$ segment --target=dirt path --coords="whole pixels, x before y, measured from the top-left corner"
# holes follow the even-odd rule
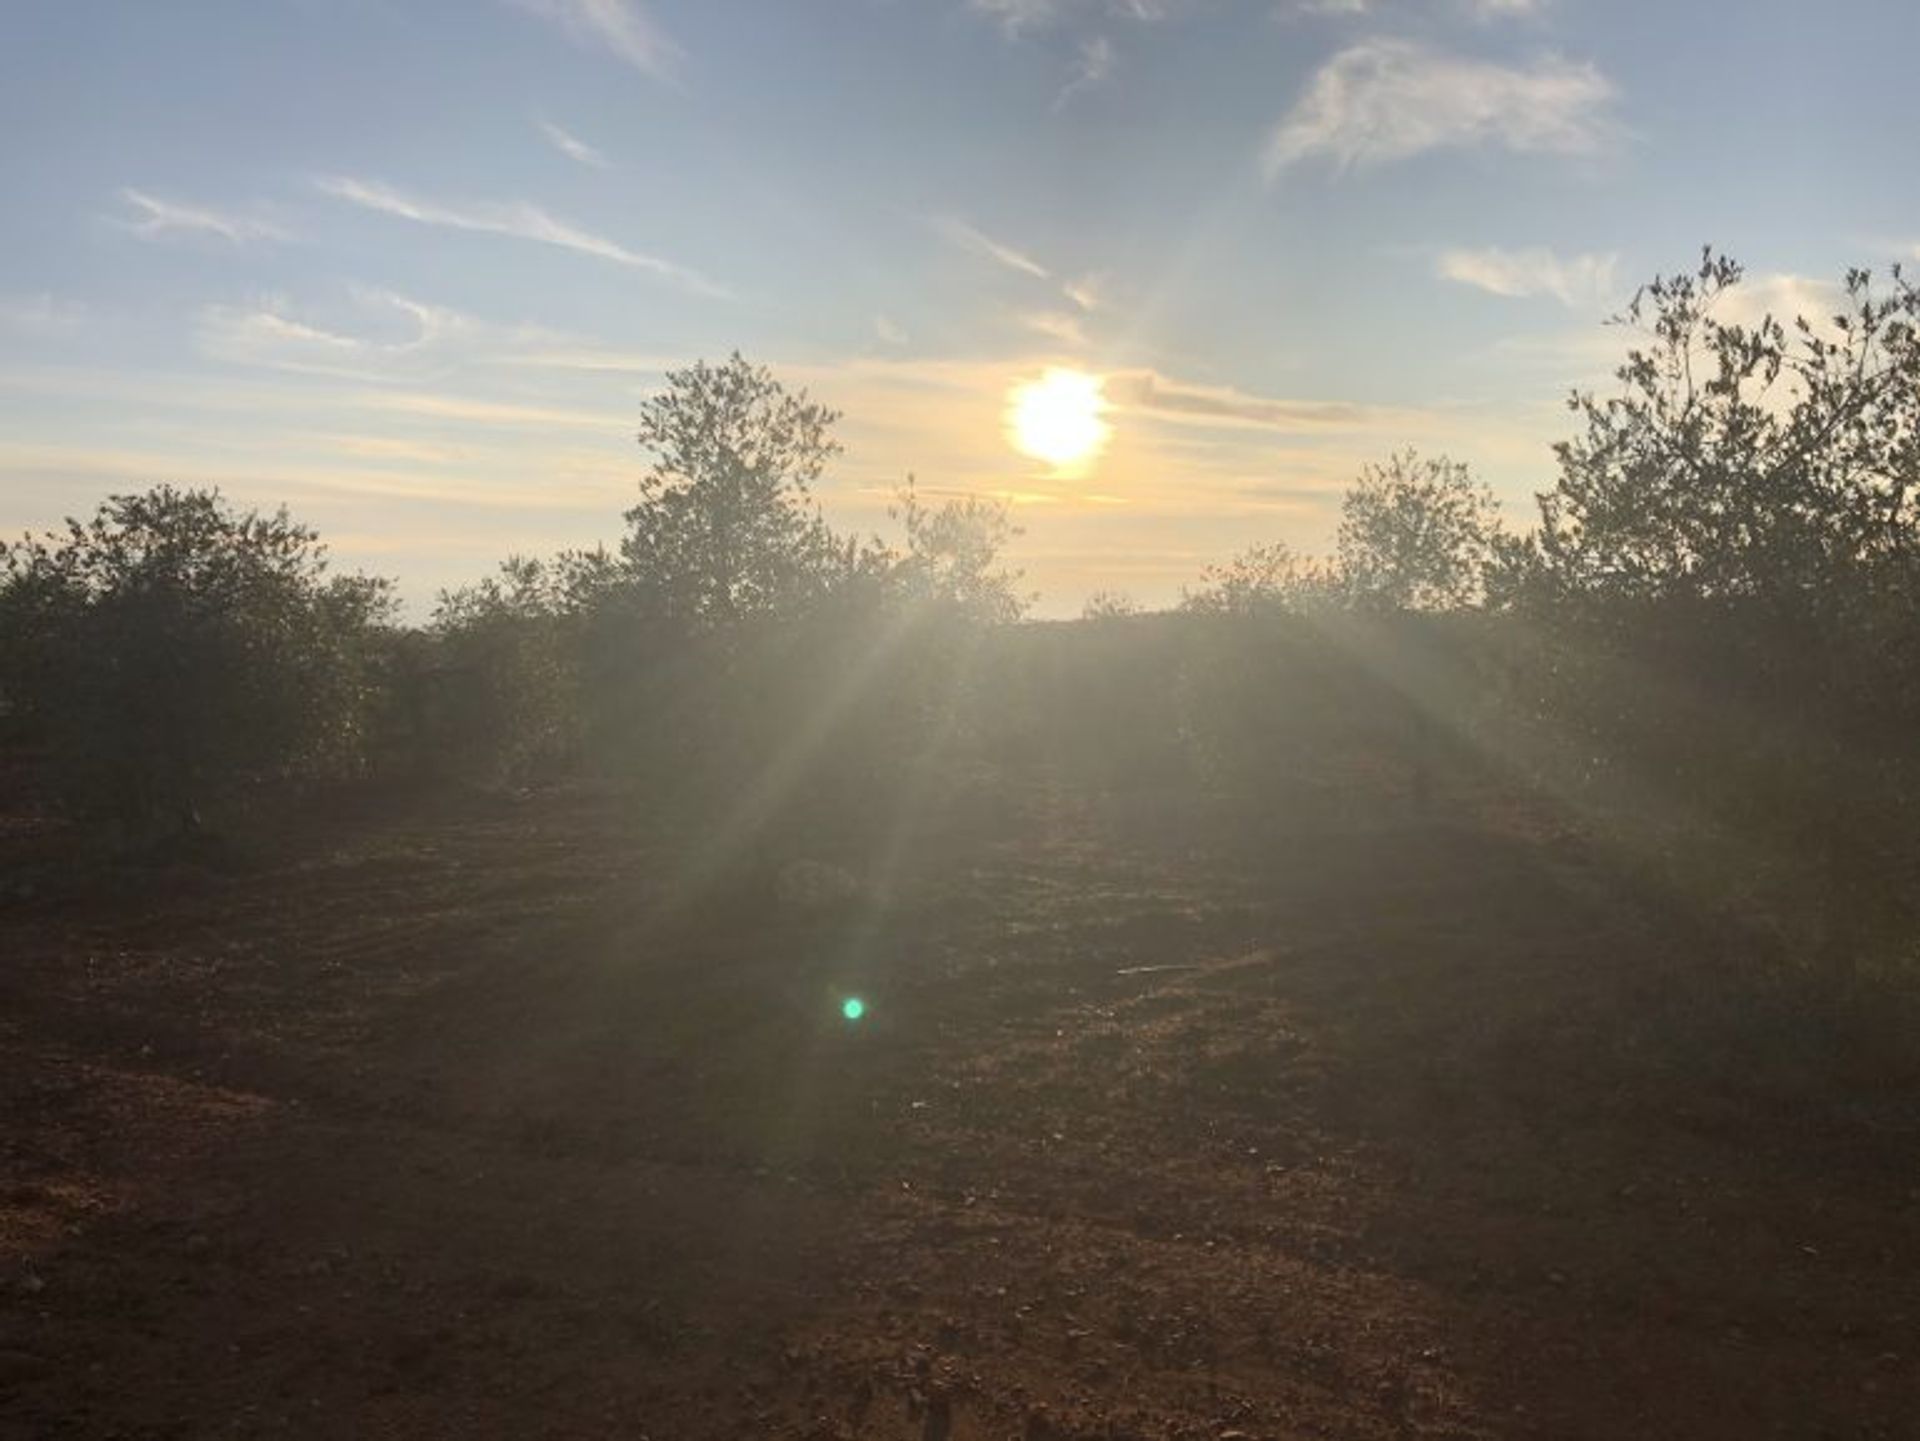
[[[103,907],[41,902],[1,922],[0,1433],[33,1437],[214,1435],[1043,1438],[1912,1436],[1920,1409],[1920,1174],[1902,1159],[1904,1097],[1875,1096],[1850,1115],[1753,1088],[1678,1083],[1646,1018],[1690,933],[1659,908],[1627,897],[1593,860],[1484,823],[1328,822],[1221,851],[1157,823],[1128,838],[1066,806],[1016,839],[920,850],[877,913],[661,909],[658,862],[604,803],[567,795],[365,825],[297,864]],[[868,999],[860,1024],[839,1019],[844,994]]]

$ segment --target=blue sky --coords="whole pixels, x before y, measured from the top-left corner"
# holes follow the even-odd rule
[[[887,495],[911,471],[925,491],[1006,495],[1025,529],[1016,554],[1049,613],[1072,613],[1095,587],[1165,602],[1208,563],[1257,540],[1326,547],[1342,487],[1360,465],[1406,443],[1472,462],[1524,523],[1528,493],[1549,483],[1569,385],[1603,385],[1627,338],[1601,324],[1646,277],[1687,266],[1708,241],[1749,265],[1748,306],[1821,311],[1845,266],[1911,258],[1920,229],[1908,134],[1920,8],[1897,2],[1657,4],[1646,0],[154,0],[8,0],[0,30],[0,530],[39,526],[157,481],[218,484],[243,504],[286,504],[325,533],[342,562],[396,575],[415,609],[504,556],[613,539],[645,461],[632,440],[635,406],[669,367],[738,349],[843,410],[844,456],[819,498],[840,524],[885,532]],[[1004,434],[1009,391],[1057,365],[1100,378],[1111,438],[1103,454],[1065,470],[1020,455]]]

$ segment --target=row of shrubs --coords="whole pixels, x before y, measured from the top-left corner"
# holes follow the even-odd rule
[[[512,779],[586,773],[621,783],[695,844],[722,847],[793,824],[860,845],[993,775],[1013,788],[1042,782],[1227,797],[1253,812],[1368,783],[1418,799],[1471,777],[1543,796],[1703,904],[1751,906],[1808,919],[1809,948],[1841,967],[1906,960],[1920,789],[1920,299],[1896,269],[1888,286],[1852,272],[1840,315],[1742,324],[1720,318],[1741,271],[1709,253],[1695,272],[1652,282],[1622,319],[1638,330],[1611,397],[1573,396],[1577,424],[1530,530],[1513,531],[1463,465],[1404,453],[1364,471],[1345,498],[1335,554],[1319,561],[1265,544],[1199,576],[1176,612],[1142,615],[1124,596],[1099,595],[1078,624],[1027,624],[1006,510],[976,498],[928,506],[908,484],[892,544],[835,532],[810,495],[836,451],[833,413],[739,358],[677,372],[642,406],[640,439],[654,459],[617,547],[506,562],[495,576],[442,596],[427,625],[401,625],[386,581],[330,573],[319,538],[287,517],[237,513],[212,492],[167,488],[110,499],[93,519],[0,551],[0,721],[12,752],[36,754],[56,804],[139,845],[290,782],[374,773]]]

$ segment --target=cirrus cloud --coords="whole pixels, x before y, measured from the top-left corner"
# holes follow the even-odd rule
[[[670,79],[682,53],[644,9],[632,0],[511,0],[519,8],[557,24],[577,45],[605,50],[631,66],[658,79]]]
[[[1006,34],[1013,37],[1062,25],[1073,19],[1111,18],[1145,22],[1165,20],[1183,0],[970,0],[970,8],[998,23]]]
[[[607,169],[609,163],[605,155],[597,148],[545,117],[535,117],[535,125],[544,138],[560,153],[580,164],[597,169]]]
[[[1543,248],[1508,250],[1495,247],[1482,249],[1454,249],[1443,252],[1436,260],[1436,272],[1440,277],[1509,298],[1551,297],[1571,308],[1612,302],[1616,292],[1617,254],[1586,253],[1563,257]]]
[[[931,221],[933,228],[948,242],[958,248],[990,260],[1009,270],[1043,280],[1051,279],[1049,270],[1027,254],[986,234],[970,224],[953,216],[938,216]]]
[[[1373,39],[1351,46],[1333,57],[1313,76],[1305,93],[1273,133],[1264,160],[1270,178],[1304,161],[1323,157],[1339,170],[1377,166],[1437,150],[1494,147],[1518,153],[1585,155],[1604,150],[1615,128],[1608,112],[1616,91],[1596,67],[1550,55],[1521,66],[1452,54],[1409,40]]]
[[[649,272],[690,292],[720,298],[730,298],[729,290],[693,269],[635,250],[559,219],[527,202],[451,204],[415,197],[376,181],[334,176],[318,178],[315,183],[323,193],[358,207],[420,224],[506,236],[554,246]]]
[[[1073,71],[1067,82],[1056,96],[1053,107],[1056,112],[1063,109],[1078,96],[1103,84],[1111,77],[1115,67],[1116,53],[1112,43],[1106,36],[1096,36],[1082,42]]]
[[[173,234],[212,235],[237,245],[256,240],[285,240],[288,236],[280,227],[254,217],[160,197],[135,188],[124,188],[120,195],[135,214],[123,222],[133,233],[143,238],[154,239]]]

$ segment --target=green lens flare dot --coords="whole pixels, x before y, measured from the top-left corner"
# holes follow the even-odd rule
[[[864,1016],[866,1008],[864,1001],[858,997],[849,997],[841,1004],[841,1013],[847,1021],[859,1021]]]

